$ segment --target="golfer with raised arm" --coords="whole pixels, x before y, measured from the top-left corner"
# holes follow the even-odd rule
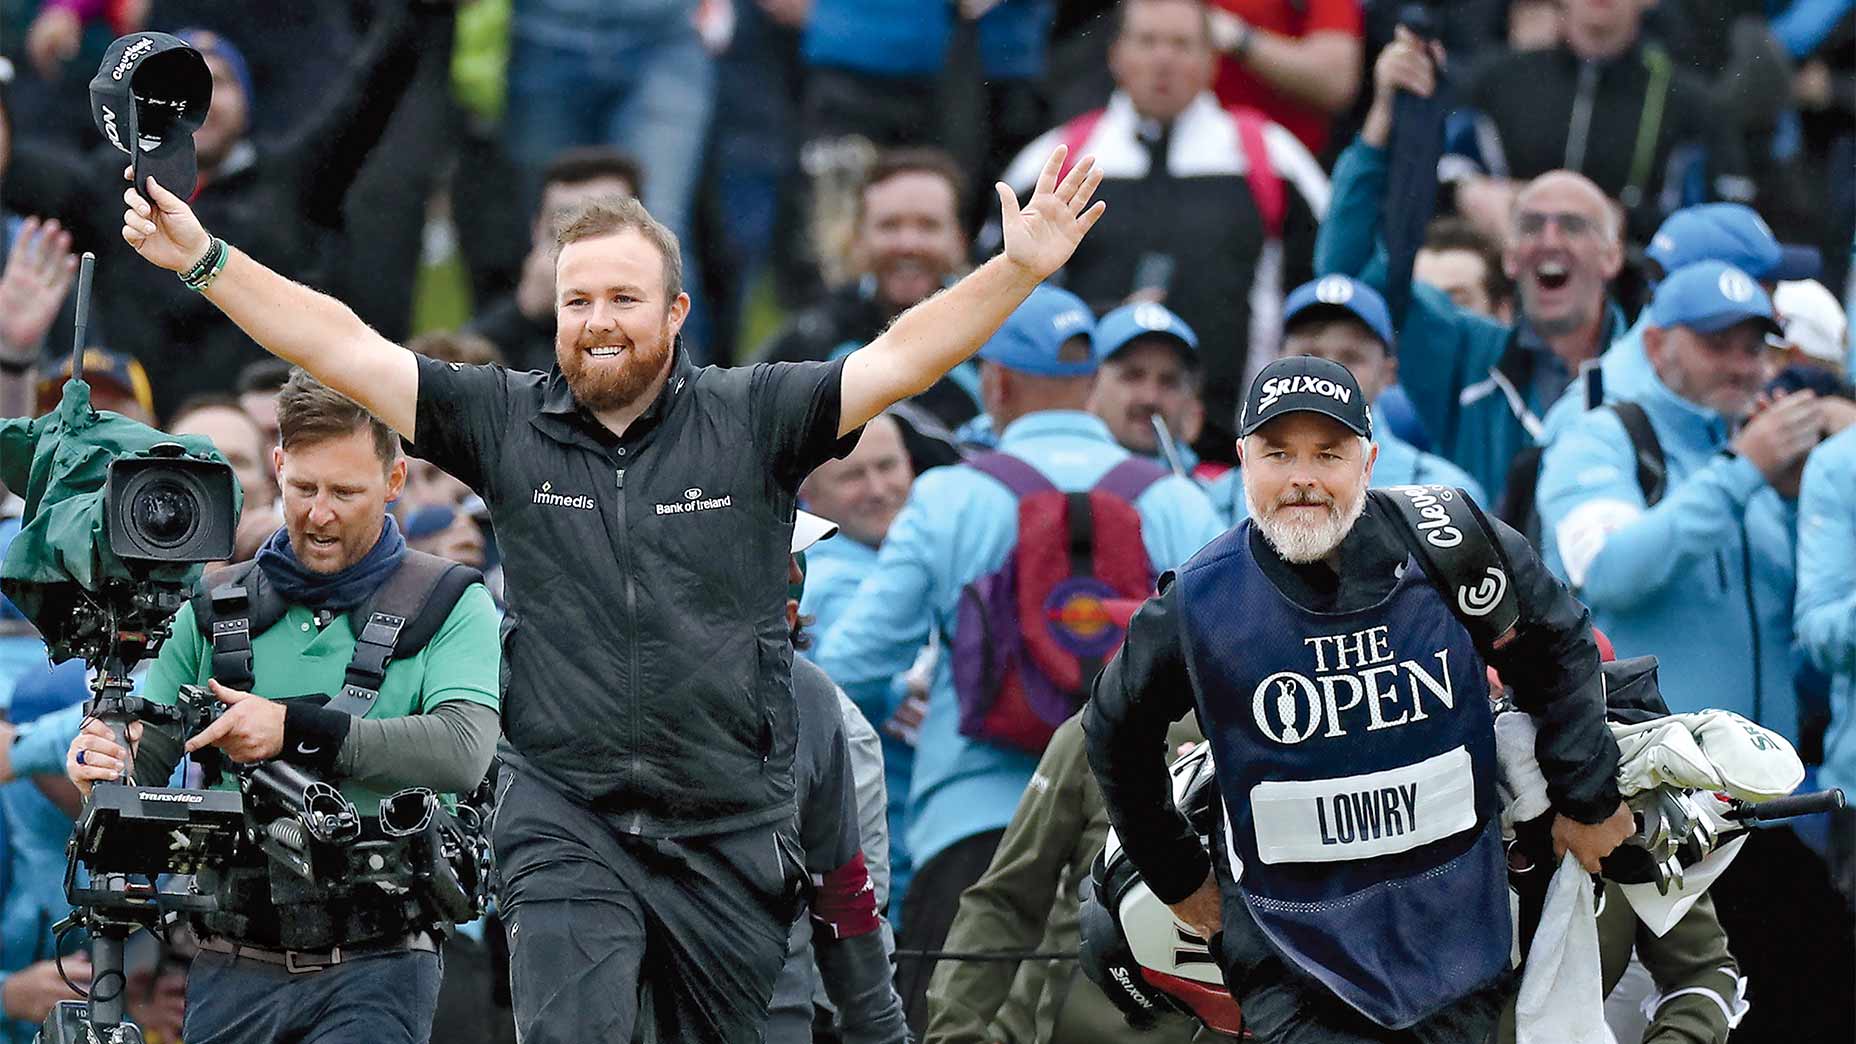
[[[924,390],[979,348],[1039,282],[1061,267],[1106,208],[1092,199],[1101,177],[1087,158],[1060,179],[1065,149],[1052,154],[1027,205],[999,184],[1005,250],[950,288],[905,313],[879,338],[839,361],[726,368],[692,366],[677,337],[689,309],[677,240],[633,199],[594,199],[562,219],[557,237],[556,369],[546,374],[432,361],[381,338],[340,302],[283,278],[206,231],[183,201],[154,181],[126,192],[123,236],[141,255],[204,294],[262,346],[360,403],[413,443],[409,450],[468,483],[488,503],[506,568],[504,756],[493,835],[510,944],[516,1027],[525,1044],[631,1039],[646,989],[658,1040],[758,1042],[803,876],[793,805],[794,708],[783,597],[797,485],[820,461],[849,452],[862,425],[892,403]]]

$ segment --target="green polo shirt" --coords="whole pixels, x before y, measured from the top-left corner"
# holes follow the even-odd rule
[[[413,656],[390,661],[382,687],[365,717],[381,719],[424,713],[449,700],[465,700],[497,709],[500,659],[498,613],[485,587],[476,583],[465,590],[449,616],[429,642]],[[339,615],[318,630],[311,609],[293,605],[277,623],[253,638],[253,693],[277,701],[339,692],[354,649],[355,637],[348,614]],[[211,676],[210,643],[200,634],[190,602],[173,619],[171,637],[165,642],[142,687],[142,695],[154,702],[173,704],[180,684],[205,684]],[[363,815],[374,815],[383,793],[342,781],[340,788]]]

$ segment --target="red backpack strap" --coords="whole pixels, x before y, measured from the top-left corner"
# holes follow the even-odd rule
[[[1098,109],[1082,114],[1062,126],[1061,142],[1067,149],[1066,157],[1058,178],[1059,182],[1081,158],[1083,149],[1089,140],[1104,114],[1105,109]]]
[[[1054,484],[1033,466],[1021,459],[1005,452],[992,452],[977,456],[966,461],[966,465],[1001,482],[1020,501],[1034,493],[1055,490]]]
[[[1268,238],[1281,239],[1287,208],[1286,191],[1270,160],[1265,134],[1267,120],[1262,114],[1248,107],[1233,107],[1228,110],[1236,122],[1240,146],[1246,158],[1246,178],[1252,198],[1259,212]]]

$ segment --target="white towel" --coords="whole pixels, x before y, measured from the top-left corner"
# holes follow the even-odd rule
[[[1516,1044],[1617,1044],[1604,1019],[1601,965],[1592,879],[1571,853],[1567,853],[1550,883],[1542,917],[1528,953],[1516,1007]]]

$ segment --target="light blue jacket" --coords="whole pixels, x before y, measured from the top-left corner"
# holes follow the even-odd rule
[[[5,818],[7,859],[4,903],[0,905],[0,984],[11,974],[37,962],[53,958],[57,952],[52,926],[72,910],[64,894],[65,846],[72,829],[72,820],[38,790],[30,779],[22,779],[0,786],[0,812]],[[0,1039],[10,1044],[31,1044],[39,1026],[8,1018],[0,1023]],[[64,953],[68,956],[80,949],[85,937],[79,932],[67,937]]]
[[[998,481],[968,467],[930,469],[916,480],[909,501],[890,528],[873,573],[817,648],[816,660],[864,709],[889,697],[891,679],[909,665],[931,632],[952,634],[959,596],[966,585],[1000,568],[1017,542],[1017,503]],[[956,841],[1007,825],[1038,762],[1036,756],[966,739],[958,732],[958,708],[948,656],[938,662],[927,715],[918,741],[909,803],[908,846],[918,867]],[[1128,456],[1097,417],[1078,411],[1049,411],[1023,417],[1006,428],[998,448],[1030,463],[1064,491],[1088,490],[1114,465]],[[1136,502],[1145,546],[1156,572],[1176,567],[1222,530],[1208,500],[1192,481],[1171,475],[1153,484]]]
[[[1667,493],[1648,510],[1637,480],[1634,452],[1620,420],[1611,410],[1580,412],[1544,453],[1538,491],[1543,559],[1592,610],[1594,623],[1610,636],[1620,656],[1654,654],[1661,660],[1661,689],[1672,711],[1728,708],[1798,741],[1798,717],[1792,663],[1795,503],[1780,498],[1750,461],[1721,453],[1729,441],[1729,425],[1720,415],[1680,398],[1652,373],[1631,399],[1642,406],[1661,444],[1668,467]]]
[[[1401,384],[1442,454],[1474,477],[1489,497],[1499,503],[1515,455],[1536,444],[1542,430],[1541,415],[1554,403],[1543,401],[1526,374],[1534,353],[1517,343],[1519,329],[1458,308],[1447,296],[1428,284],[1413,282],[1403,314],[1392,316],[1397,329]],[[1318,234],[1315,259],[1317,274],[1347,274],[1386,292],[1386,272],[1379,237],[1383,222],[1389,153],[1357,140],[1342,153],[1333,173],[1331,205]],[[1613,306],[1607,306],[1608,340],[1623,333],[1623,315]]]
[[[1598,360],[1604,403],[1633,399],[1648,390],[1648,385],[1656,379],[1643,342],[1643,331],[1648,324],[1647,310],[1636,323],[1612,344]],[[1541,445],[1548,445],[1569,427],[1573,420],[1588,409],[1584,381],[1576,379],[1542,419]]]
[[[915,865],[906,843],[908,796],[912,779],[915,748],[891,735],[882,727],[906,694],[900,674],[878,701],[874,686],[866,695],[871,697],[858,708],[880,736],[887,801],[888,852],[890,872],[891,920],[900,925],[900,898],[905,895]],[[849,607],[863,580],[875,571],[879,558],[879,550],[840,534],[814,544],[806,551],[806,577],[800,605],[800,614],[813,617],[810,631],[815,643],[823,640]],[[816,647],[801,655],[817,655]]]
[[[1480,506],[1489,507],[1482,487],[1469,474],[1443,458],[1417,449],[1394,434],[1375,407],[1373,419],[1374,442],[1380,450],[1370,485],[1376,488],[1411,484],[1440,484],[1464,489]],[[1233,467],[1206,484],[1206,492],[1227,528],[1234,526],[1248,517],[1241,479],[1241,469]]]
[[[1856,428],[1848,429],[1817,446],[1806,464],[1798,509],[1798,561],[1805,566],[1798,571],[1796,602],[1797,641],[1813,663],[1832,677],[1832,720],[1826,739],[1819,785],[1856,792]]]

